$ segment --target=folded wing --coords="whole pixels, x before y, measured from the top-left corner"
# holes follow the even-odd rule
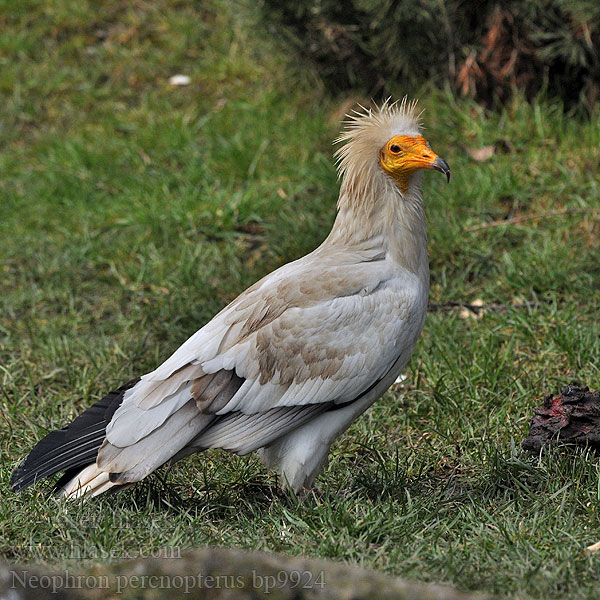
[[[185,454],[187,446],[194,449],[216,447],[243,454],[266,445],[323,412],[339,405],[351,402],[387,373],[405,347],[412,349],[410,318],[411,299],[398,293],[397,288],[412,289],[408,286],[392,286],[370,262],[371,278],[362,269],[321,272],[320,281],[286,277],[276,281],[259,282],[194,336],[157,370],[143,377],[139,384],[128,392],[107,429],[106,440],[99,454],[98,465],[104,470],[119,474],[110,477],[117,483],[130,481],[145,469],[130,470],[143,463],[152,470],[164,462],[165,452],[155,452],[167,444],[172,455]],[[175,440],[162,432],[166,422],[189,404],[190,397],[194,399],[196,416],[179,429]],[[420,324],[414,324],[414,338],[418,335]]]
[[[370,260],[349,264],[327,264],[327,257],[319,256],[317,270],[309,256],[281,268],[250,288],[180,347],[165,363],[119,394],[119,403],[101,417],[80,423],[79,434],[67,437],[56,431],[40,443],[52,446],[49,463],[21,469],[13,484],[20,489],[42,477],[66,469],[71,479],[63,487],[65,495],[98,494],[114,486],[138,481],[168,461],[205,448],[219,448],[242,454],[264,447],[334,407],[349,404],[384,377],[405,349],[410,353],[422,323],[410,324],[413,299],[400,290],[412,290],[414,286],[388,279],[384,260]]]

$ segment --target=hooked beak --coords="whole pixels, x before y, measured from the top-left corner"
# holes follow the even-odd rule
[[[451,173],[450,168],[446,161],[438,156],[434,161],[434,162],[430,164],[430,168],[439,171],[445,175],[447,179],[447,182],[449,182]]]

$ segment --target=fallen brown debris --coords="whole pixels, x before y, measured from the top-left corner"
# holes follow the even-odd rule
[[[581,446],[600,449],[600,391],[590,391],[588,387],[578,387],[574,385],[569,385],[563,390],[561,395],[555,396],[550,395],[545,398],[543,406],[535,408],[535,415],[532,419],[529,435],[524,441],[522,445],[525,450],[532,452],[538,452],[543,446],[560,444]]]

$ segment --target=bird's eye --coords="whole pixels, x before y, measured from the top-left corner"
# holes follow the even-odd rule
[[[398,145],[394,144],[390,146],[389,149],[392,153],[396,154],[400,153],[401,149]]]

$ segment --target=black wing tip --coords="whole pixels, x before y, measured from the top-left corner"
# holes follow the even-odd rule
[[[14,492],[19,493],[29,487],[41,480],[53,474],[40,468],[35,463],[39,461],[39,454],[38,450],[39,441],[38,444],[33,448],[29,454],[18,466],[13,472],[10,479],[10,484],[11,488]],[[45,440],[45,437],[41,442]]]
[[[12,474],[10,480],[10,485],[13,492],[18,493],[24,490],[28,485],[25,481],[26,475],[20,465]]]
[[[31,472],[26,466],[27,459],[21,463],[13,472],[10,479],[10,485],[13,492],[19,493],[36,483],[45,477],[35,471]]]
[[[61,448],[65,450],[75,441],[81,441],[81,435],[99,426],[104,429],[122,402],[124,393],[139,382],[139,377],[129,381],[119,388],[107,394],[99,401],[87,409],[69,425],[49,433],[34,446],[28,455],[13,472],[10,479],[10,486],[15,493],[19,493],[34,484],[61,471],[69,474],[93,463],[96,458],[91,455],[97,453],[102,441],[99,435],[85,444],[85,450],[69,455],[64,451],[65,460],[59,463],[56,462],[56,454]],[[95,432],[101,434],[99,429]],[[80,444],[79,449],[84,450]]]

